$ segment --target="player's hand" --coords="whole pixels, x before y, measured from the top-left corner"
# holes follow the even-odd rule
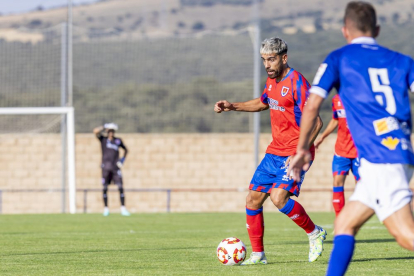
[[[309,169],[311,160],[311,155],[309,151],[310,150],[299,150],[290,162],[286,175],[298,182],[301,180],[301,173],[302,171],[306,171]]]
[[[318,149],[319,149],[320,144],[322,143],[324,139],[321,137],[319,137],[314,143],[315,148]]]
[[[124,157],[120,159],[119,159],[117,163],[118,168],[122,168],[123,165],[125,161],[125,157]]]
[[[290,156],[289,156],[285,162],[285,167],[288,168],[293,156],[294,155]]]
[[[225,112],[230,111],[234,109],[232,104],[230,103],[226,100],[222,100],[215,103],[214,110],[216,113],[220,113],[224,111]]]

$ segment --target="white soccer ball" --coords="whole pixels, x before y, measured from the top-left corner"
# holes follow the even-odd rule
[[[243,242],[239,239],[235,237],[231,237],[225,239],[221,241],[217,248],[217,255],[218,259],[222,264],[227,265],[239,265],[245,260],[247,252],[246,251],[246,247]]]

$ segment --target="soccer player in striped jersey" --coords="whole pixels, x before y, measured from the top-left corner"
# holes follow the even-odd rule
[[[358,173],[359,161],[357,155],[357,151],[351,136],[346,119],[346,113],[342,103],[338,95],[335,95],[332,100],[332,106],[333,116],[326,129],[315,142],[315,146],[317,149],[327,136],[328,137],[338,126],[336,145],[335,146],[335,152],[332,163],[332,170],[334,179],[333,188],[333,196],[332,203],[337,217],[345,204],[344,187],[346,177],[351,169],[356,181],[360,178]]]
[[[347,120],[360,160],[359,173],[361,177],[352,196],[335,221],[335,231],[334,244],[326,276],[344,275],[351,261],[355,245],[355,236],[364,223],[375,214],[393,236],[401,247],[414,252],[414,219],[411,207],[412,195],[409,184],[414,172],[414,156],[411,140],[411,132],[412,124],[410,103],[408,90],[414,91],[414,60],[410,57],[378,45],[375,39],[379,33],[374,6],[366,2],[349,2],[346,8],[342,33],[349,44],[330,53],[316,73],[307,106],[302,117],[300,137],[296,154],[289,167],[288,173],[293,172],[293,179],[300,180],[302,170],[308,167],[310,162],[310,154],[308,142],[312,137],[313,131],[321,105],[333,87],[337,89],[347,113]]]
[[[326,231],[313,223],[303,207],[291,197],[298,196],[306,171],[301,172],[301,179],[294,181],[285,176],[291,157],[295,153],[298,140],[302,112],[309,94],[308,90],[310,86],[306,79],[297,71],[288,66],[287,43],[279,38],[272,38],[263,40],[260,51],[268,76],[265,88],[261,97],[245,102],[231,103],[225,100],[219,101],[215,104],[214,110],[218,113],[229,111],[257,112],[270,109],[271,124],[273,140],[267,149],[266,155],[253,175],[246,200],[246,212],[247,228],[253,251],[250,258],[244,261],[242,265],[268,264],[264,251],[263,239],[264,233],[263,204],[269,196],[275,206],[308,234],[310,244],[309,257],[309,262],[315,261],[322,253],[324,240],[326,236]],[[318,123],[312,130],[312,137],[308,146],[312,147],[314,154],[313,142],[322,127],[322,121],[318,118]]]

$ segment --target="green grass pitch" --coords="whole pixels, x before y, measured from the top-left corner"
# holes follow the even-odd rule
[[[216,259],[215,250],[220,241],[226,237],[235,236],[245,241],[249,255],[251,250],[245,224],[245,213],[174,214],[134,214],[130,217],[122,217],[118,214],[111,214],[108,218],[98,214],[58,215],[0,215],[0,275],[195,275],[324,275],[332,245],[332,223],[335,215],[328,213],[312,213],[311,216],[316,223],[326,228],[328,235],[323,256],[316,263],[308,263],[308,242],[306,234],[286,217],[278,213],[265,213],[265,247],[269,264],[265,266],[233,267],[224,266]],[[414,253],[401,249],[375,217],[364,226],[357,238],[356,253],[347,275],[414,275]]]

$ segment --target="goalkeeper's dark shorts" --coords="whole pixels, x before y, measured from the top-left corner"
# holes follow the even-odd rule
[[[106,169],[102,169],[102,184],[105,185],[110,185],[112,181],[115,184],[120,188],[122,187],[123,183],[122,175],[121,170],[117,169],[110,170]]]

